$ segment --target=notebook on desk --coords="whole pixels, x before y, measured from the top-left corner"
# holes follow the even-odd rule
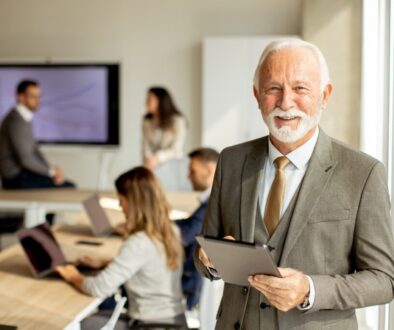
[[[85,210],[91,223],[93,234],[96,236],[103,236],[112,235],[121,236],[115,232],[106,213],[104,209],[100,204],[100,200],[98,195],[94,194],[82,202]]]
[[[41,278],[56,274],[55,268],[62,265],[71,264],[72,262],[66,260],[61,248],[53,234],[50,226],[46,223],[45,223],[32,228],[26,228],[18,231],[17,234],[18,239],[27,257],[31,271],[36,278]],[[83,272],[98,271],[85,265],[78,266],[75,266]]]

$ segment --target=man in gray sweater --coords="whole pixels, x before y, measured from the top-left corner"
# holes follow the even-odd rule
[[[34,137],[31,123],[35,113],[38,109],[40,104],[41,92],[39,85],[36,81],[26,80],[20,82],[17,88],[17,104],[15,108],[10,111],[2,123],[0,129],[0,174],[2,181],[3,188],[8,189],[28,189],[41,188],[64,187],[74,187],[73,183],[65,181],[63,171],[58,167],[51,167],[40,151]]]

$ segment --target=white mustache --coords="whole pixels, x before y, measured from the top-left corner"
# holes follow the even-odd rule
[[[283,110],[280,108],[275,108],[269,115],[269,117],[279,117],[283,119],[289,119],[293,118],[298,117],[302,119],[309,118],[309,116],[300,110],[297,109]]]
[[[300,110],[295,108],[288,110],[282,110],[281,108],[277,107],[266,116],[262,116],[269,129],[270,133],[277,139],[282,142],[287,143],[292,143],[300,139],[312,128],[318,125],[322,110],[321,108],[315,115],[311,116]],[[290,119],[295,118],[299,118],[299,120],[296,128],[292,129],[291,126],[284,124],[280,128],[276,126],[275,118]]]

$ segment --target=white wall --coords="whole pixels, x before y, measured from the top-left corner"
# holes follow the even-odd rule
[[[329,135],[349,144],[355,148],[359,149],[360,125],[361,73],[361,15],[362,7],[361,0],[303,0],[302,37],[318,46],[325,56],[329,66],[331,79],[334,87],[327,109],[323,115],[321,125]]]
[[[153,84],[163,84],[171,90],[180,109],[186,113],[190,123],[190,132],[187,144],[187,149],[199,146],[201,139],[201,47],[203,38],[211,36],[238,36],[286,34],[301,34],[301,0],[294,1],[280,0],[240,0],[236,1],[214,0],[116,0],[112,1],[100,0],[0,0],[0,60],[42,60],[49,58],[55,61],[118,61],[122,63],[121,82],[121,116],[122,144],[110,165],[109,182],[120,172],[140,162],[140,121],[143,114],[146,89]],[[98,165],[102,155],[96,148],[82,149],[66,149],[56,147],[45,151],[51,161],[64,167],[67,174],[82,187],[97,187]]]
[[[276,37],[264,36],[266,37],[206,38],[203,43],[203,60],[202,121],[202,144],[221,150],[229,145],[233,145],[257,138],[268,134],[268,129],[263,120],[253,93],[253,79],[256,67],[263,49]]]

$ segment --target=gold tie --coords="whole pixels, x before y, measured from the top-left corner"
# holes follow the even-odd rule
[[[272,235],[280,221],[280,217],[281,205],[283,200],[285,188],[285,183],[286,179],[284,171],[286,167],[290,162],[286,157],[282,156],[275,159],[274,164],[276,168],[276,174],[273,182],[267,199],[264,218],[264,222],[268,232],[270,236]]]

